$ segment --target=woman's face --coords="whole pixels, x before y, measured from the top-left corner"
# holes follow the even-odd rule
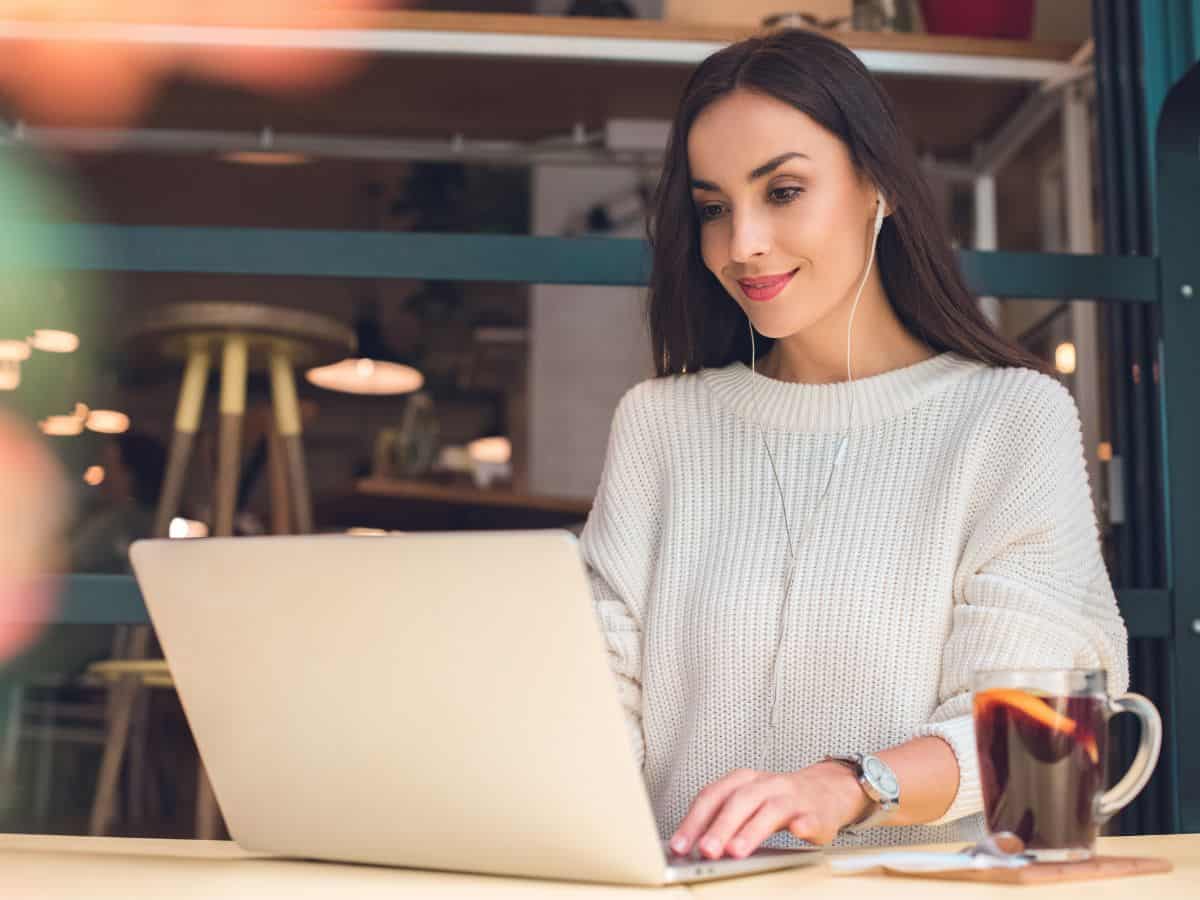
[[[784,338],[809,329],[851,303],[865,267],[875,215],[876,189],[857,173],[842,142],[804,113],[781,101],[752,91],[737,90],[715,101],[696,118],[688,137],[688,155],[693,199],[700,227],[702,260],[765,337]]]

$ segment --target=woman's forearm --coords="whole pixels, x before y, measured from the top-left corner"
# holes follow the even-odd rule
[[[901,786],[901,797],[899,806],[887,824],[892,825],[911,825],[935,821],[948,810],[957,793],[960,774],[956,755],[948,742],[934,735],[917,738],[877,754],[894,771]]]
[[[935,821],[949,808],[957,792],[959,781],[959,769],[955,753],[947,742],[938,737],[928,736],[915,739],[875,754],[893,770],[900,784],[900,803],[888,820],[886,825],[913,825]],[[862,819],[873,809],[873,802],[866,796],[850,769],[837,763],[818,763],[822,767],[827,766],[845,773],[844,786],[846,794],[852,801],[847,808],[854,810],[846,824]]]

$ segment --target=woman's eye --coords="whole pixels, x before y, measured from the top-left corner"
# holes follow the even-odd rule
[[[803,188],[794,187],[782,187],[771,190],[769,194],[771,201],[778,204],[785,204],[791,202],[803,192]]]
[[[697,207],[697,214],[701,222],[705,222],[710,221],[720,216],[723,211],[722,204],[712,203],[704,204]]]

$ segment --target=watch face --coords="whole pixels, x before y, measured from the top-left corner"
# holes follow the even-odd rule
[[[887,798],[895,798],[899,792],[899,785],[891,770],[880,760],[874,756],[865,758],[862,765],[863,774],[874,787]]]

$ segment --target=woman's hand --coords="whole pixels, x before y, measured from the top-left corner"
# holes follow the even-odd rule
[[[785,829],[797,838],[817,844],[830,843],[841,828],[865,817],[872,802],[864,792],[850,768],[834,762],[822,762],[791,773],[776,773],[751,770],[737,770],[703,788],[670,841],[671,850],[684,855],[696,846],[706,858],[715,859],[727,853],[734,858],[746,857],[775,832]]]

